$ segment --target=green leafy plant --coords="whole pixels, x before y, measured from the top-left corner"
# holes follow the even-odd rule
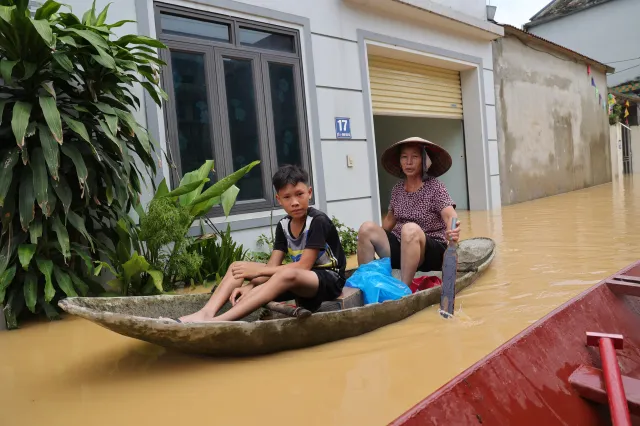
[[[244,249],[243,245],[239,245],[232,239],[230,227],[228,225],[226,232],[219,234],[208,234],[200,236],[188,249],[189,252],[196,254],[203,259],[202,265],[200,271],[191,278],[202,283],[213,281],[219,282],[233,262],[242,261],[247,257],[248,251]]]
[[[111,291],[101,294],[106,296],[148,295],[162,293],[163,289],[163,275],[162,271],[155,269],[144,257],[139,254],[142,250],[137,229],[130,217],[120,219],[116,225],[117,240],[115,249],[101,244],[101,250],[110,258],[110,263],[102,261],[95,261],[95,275],[99,275],[102,271],[103,267],[107,269],[114,275],[113,279],[108,281],[107,285]]]
[[[270,258],[271,254],[272,253],[261,251],[252,251],[254,252],[250,252],[247,256],[247,260],[253,262],[263,263],[267,264]],[[286,258],[284,264],[289,263],[290,262],[288,262]]]
[[[357,250],[357,241],[358,233],[352,228],[348,227],[342,223],[336,218],[332,216],[332,221],[338,232],[342,246],[346,256],[350,256],[356,254]],[[261,234],[257,241],[257,247],[263,250],[251,253],[248,256],[248,260],[263,263],[267,263],[273,250],[275,239],[273,224],[273,218],[271,215],[271,234],[269,235]],[[283,262],[285,264],[292,262],[291,257],[287,254]]]
[[[205,189],[214,165],[213,160],[208,160],[199,169],[185,174],[177,188],[170,192],[164,179],[145,212],[139,204],[136,208],[139,218],[139,226],[130,226],[128,233],[136,235],[137,239],[127,240],[123,231],[119,241],[125,240],[123,250],[105,250],[111,263],[110,268],[118,277],[110,287],[127,295],[148,295],[170,290],[176,282],[200,276],[200,270],[204,259],[198,251],[189,249],[195,239],[188,236],[190,227],[197,220],[210,221],[205,215],[216,205],[221,204],[227,217],[240,191],[234,184],[260,162],[256,161],[231,174]],[[149,264],[148,269],[139,271],[141,277],[137,283],[125,279],[125,264],[130,255],[138,255]],[[158,270],[163,285],[158,285],[157,275]],[[140,261],[141,266],[147,266]]]
[[[183,206],[167,197],[155,199],[150,203],[148,212],[140,219],[140,238],[146,245],[145,255],[151,264],[162,271],[168,282],[172,282],[197,274],[202,264],[202,258],[196,254],[189,253],[186,250],[192,240],[187,235],[194,218],[190,214],[188,207]]]
[[[252,252],[248,255],[248,260],[255,262],[263,263],[267,263],[270,259],[273,248],[275,242],[275,238],[273,222],[273,211],[271,211],[270,218],[270,234],[269,236],[262,234],[258,237],[256,245],[262,251]],[[287,253],[283,261],[283,264],[287,264],[292,262],[291,256]]]
[[[350,256],[356,254],[357,250],[357,241],[358,233],[352,228],[348,227],[342,223],[335,217],[332,217],[332,221],[338,232],[341,243],[346,256]]]
[[[159,87],[159,66],[164,63],[157,58],[155,49],[166,47],[156,40],[137,35],[113,36],[112,30],[129,21],[107,24],[108,7],[96,15],[95,4],[80,18],[71,13],[63,13],[59,2],[48,0],[31,16],[27,0],[0,0],[0,73],[4,82],[0,89],[0,200],[2,229],[0,239],[0,302],[5,304],[5,317],[10,328],[16,328],[18,316],[25,305],[31,312],[44,311],[51,319],[56,316],[55,302],[61,297],[100,293],[102,288],[91,281],[98,242],[115,248],[118,240],[116,225],[139,199],[144,172],[155,172],[154,149],[147,131],[136,122],[131,112],[141,105],[131,89],[139,83],[159,105],[165,94]]]
[[[609,121],[610,125],[614,125],[622,121],[623,117],[623,109],[621,104],[616,104],[613,106],[613,110],[609,116]]]

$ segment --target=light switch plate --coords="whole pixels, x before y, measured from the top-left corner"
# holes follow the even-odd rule
[[[352,168],[354,165],[353,157],[351,155],[347,155],[347,166],[350,168]]]

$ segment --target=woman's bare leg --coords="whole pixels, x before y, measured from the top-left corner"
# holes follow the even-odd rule
[[[376,253],[381,258],[390,257],[390,247],[387,235],[384,229],[373,222],[365,222],[360,228],[358,232],[358,245],[357,252],[358,264],[361,265],[366,264],[374,260]]]
[[[181,317],[180,321],[184,323],[189,322],[199,322],[211,320],[217,313],[222,306],[226,303],[234,289],[242,286],[244,279],[234,279],[232,272],[233,263],[227,271],[222,280],[213,293],[206,305],[198,311],[192,314]],[[266,266],[263,264],[257,263],[257,265]]]
[[[408,286],[410,286],[415,276],[417,270],[424,261],[426,241],[426,237],[423,231],[417,224],[411,223],[407,223],[402,227],[401,234],[401,280]]]

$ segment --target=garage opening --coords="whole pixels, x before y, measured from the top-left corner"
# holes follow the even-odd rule
[[[379,162],[382,152],[395,142],[413,136],[421,137],[443,146],[453,158],[452,168],[444,175],[439,178],[445,185],[460,210],[469,210],[464,131],[462,95],[460,71],[452,70],[399,59],[368,54],[370,89],[373,112],[376,149]],[[397,179],[389,174],[378,163],[378,176],[381,213],[383,217],[387,212],[391,190]]]

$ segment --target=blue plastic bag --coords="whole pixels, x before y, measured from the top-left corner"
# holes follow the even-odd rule
[[[363,292],[365,304],[377,303],[389,300],[397,300],[412,293],[409,287],[401,281],[393,277],[390,258],[386,258],[375,260],[365,265],[361,265],[346,282],[345,286],[359,289]]]

